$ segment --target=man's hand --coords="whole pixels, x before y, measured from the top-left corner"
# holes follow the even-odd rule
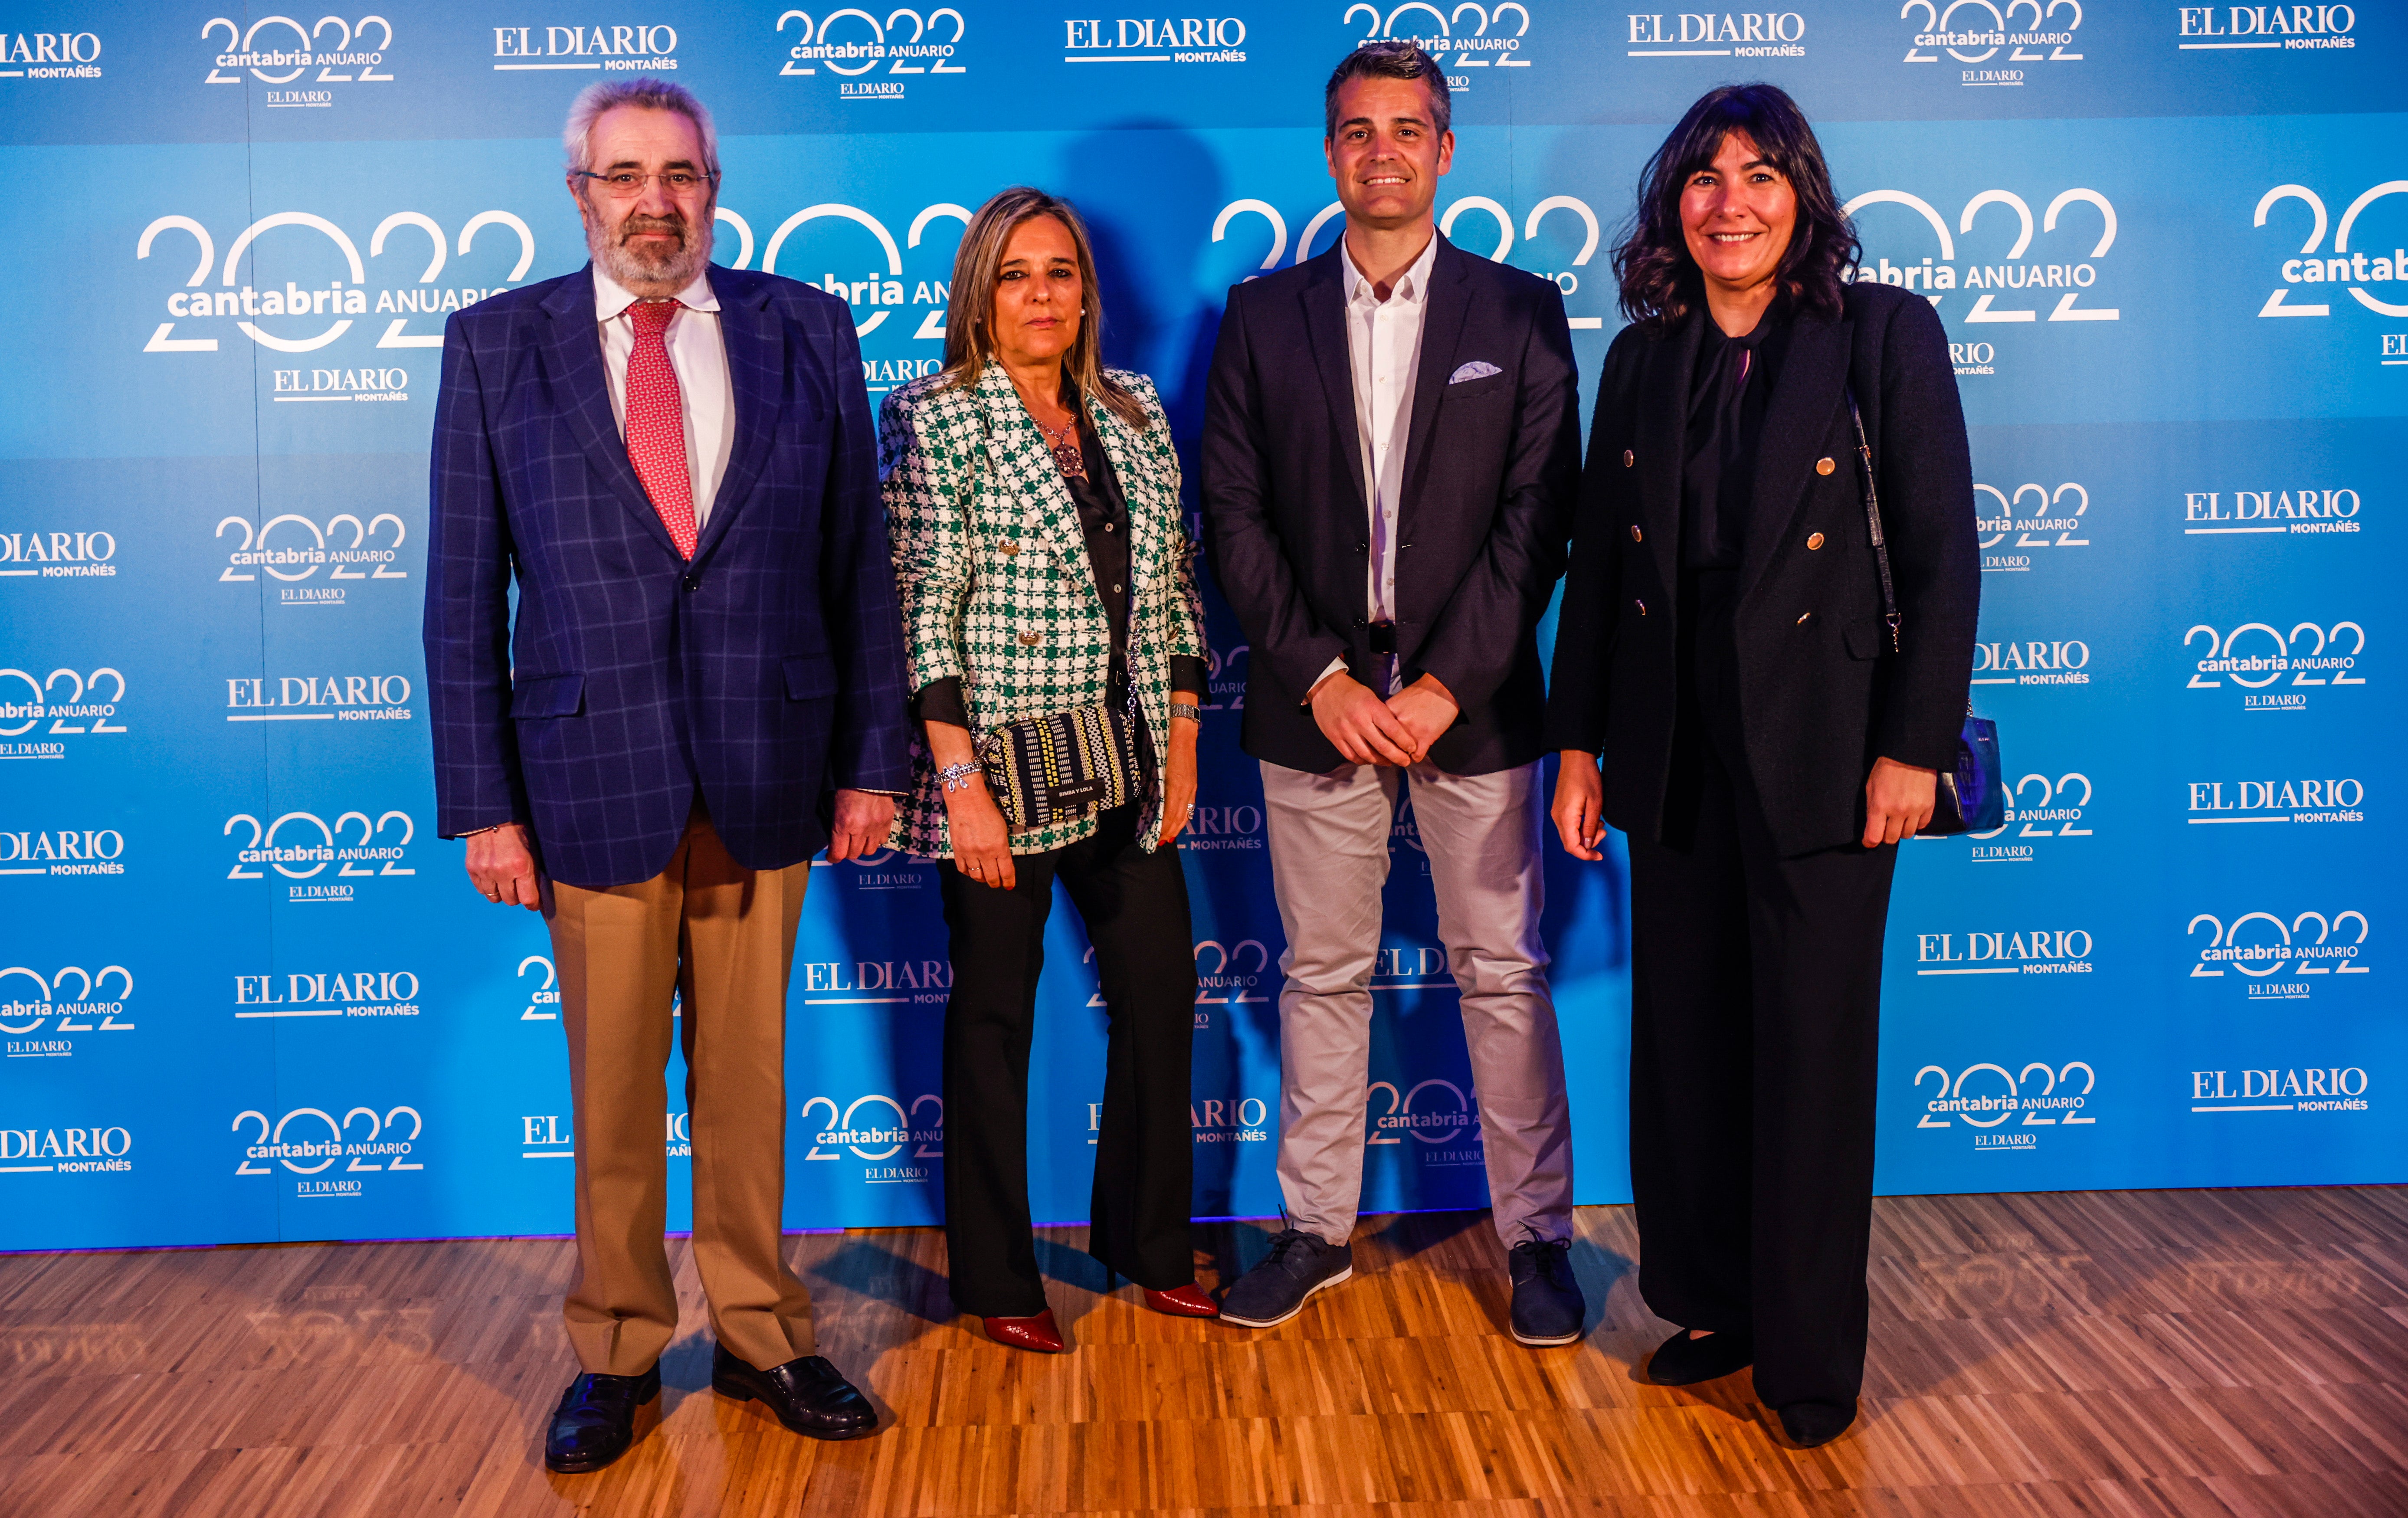
[[[1935,809],[1937,770],[1904,765],[1885,757],[1877,758],[1866,783],[1867,817],[1862,844],[1869,849],[1904,841],[1929,824]]]
[[[893,823],[895,809],[894,797],[853,789],[838,789],[836,794],[831,839],[826,852],[832,864],[872,853],[883,846]]]
[[[1425,674],[1411,685],[1388,699],[1386,706],[1413,739],[1412,757],[1416,763],[1426,759],[1430,747],[1456,721],[1460,709],[1446,687],[1434,675]]]
[[[525,825],[513,822],[466,838],[466,866],[473,885],[490,902],[522,906],[532,910],[540,910],[540,876]]]
[[[1199,723],[1188,720],[1173,720],[1169,724],[1169,755],[1165,769],[1165,799],[1157,847],[1170,846],[1190,820],[1197,789],[1197,748]],[[1185,703],[1174,703],[1173,710],[1195,711],[1195,707]]]
[[[1314,689],[1309,698],[1315,721],[1324,734],[1349,763],[1404,766],[1415,762],[1414,736],[1379,696],[1342,670],[1328,675]]]
[[[1599,847],[1607,826],[1602,818],[1602,784],[1598,754],[1585,751],[1567,750],[1560,752],[1558,776],[1551,813],[1564,849],[1574,857],[1596,862],[1603,857]]]

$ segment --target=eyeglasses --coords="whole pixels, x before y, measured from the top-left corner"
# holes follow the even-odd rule
[[[595,181],[605,193],[614,198],[626,199],[639,195],[649,181],[657,179],[668,193],[686,194],[716,182],[721,176],[715,172],[706,174],[689,170],[673,170],[657,174],[645,174],[629,171],[621,171],[606,174],[579,171],[576,177]]]

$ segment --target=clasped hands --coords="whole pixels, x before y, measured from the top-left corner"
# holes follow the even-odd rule
[[[1350,763],[1403,766],[1425,760],[1432,744],[1455,722],[1460,708],[1445,685],[1433,675],[1424,674],[1411,685],[1384,700],[1344,670],[1331,672],[1314,686],[1308,698],[1318,727]]]

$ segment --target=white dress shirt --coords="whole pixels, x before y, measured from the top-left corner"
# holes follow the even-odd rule
[[[1367,571],[1367,613],[1372,622],[1394,620],[1398,517],[1428,289],[1438,239],[1434,233],[1413,263],[1395,279],[1386,300],[1380,299],[1370,279],[1358,269],[1341,236],[1340,251],[1354,416],[1366,493],[1367,536],[1373,550]],[[1387,671],[1390,695],[1397,687],[1397,670]],[[1340,658],[1322,676],[1345,667]]]
[[[673,315],[663,338],[679,387],[696,531],[706,525],[733,450],[734,399],[720,322],[720,305],[704,272],[675,297],[683,308]],[[638,298],[596,266],[593,272],[602,350],[614,420],[624,438],[626,374],[635,340],[632,318],[626,313]]]

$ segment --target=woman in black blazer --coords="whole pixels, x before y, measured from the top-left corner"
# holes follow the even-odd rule
[[[1594,861],[1608,823],[1628,834],[1634,951],[1630,1156],[1641,1238],[1641,1291],[1653,1311],[1682,1326],[1651,1359],[1654,1381],[1684,1385],[1755,1365],[1755,1388],[1799,1444],[1825,1443],[1854,1421],[1865,1345],[1881,952],[1897,844],[1927,824],[1966,709],[1980,576],[1967,440],[1945,335],[1925,297],[1879,283],[1847,283],[1858,249],[1810,125],[1783,91],[1756,84],[1715,89],[1693,107],[1649,164],[1631,233],[1614,255],[1627,326],[1605,360],[1555,654],[1546,742],[1563,759],[1552,814],[1568,851]],[[1888,627],[1863,498],[1851,396],[1869,436],[1901,623]]]

